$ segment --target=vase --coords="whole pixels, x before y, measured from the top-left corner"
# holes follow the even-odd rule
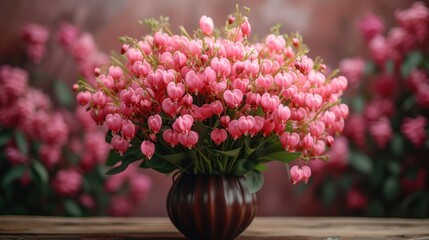
[[[250,192],[247,186],[246,179],[242,176],[204,175],[181,174],[177,179],[173,179],[173,184],[168,194],[167,201],[167,209],[170,219],[177,229],[189,239],[233,239],[246,229],[252,221],[255,215],[256,209],[256,194]]]

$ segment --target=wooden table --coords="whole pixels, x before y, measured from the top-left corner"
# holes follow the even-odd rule
[[[319,217],[257,217],[249,227],[238,239],[347,239],[429,239],[429,219],[422,220],[410,219],[387,219],[365,218]],[[0,216],[0,239],[184,239],[182,235],[177,231],[167,218],[112,218],[108,217],[88,218],[75,218],[20,216]]]

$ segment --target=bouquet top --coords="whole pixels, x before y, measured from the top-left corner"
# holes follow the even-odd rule
[[[114,148],[108,163],[112,166],[121,160],[121,165],[113,169],[111,173],[122,171],[131,162],[144,159],[140,165],[163,172],[180,171],[196,174],[243,174],[262,171],[264,163],[273,160],[287,162],[299,158],[301,165],[323,154],[327,146],[331,146],[335,135],[342,131],[348,112],[347,106],[340,103],[340,97],[347,86],[346,77],[325,76],[326,67],[320,59],[313,60],[305,54],[309,51],[298,34],[286,35],[279,34],[279,26],[273,27],[272,32],[263,42],[252,43],[248,40],[251,32],[251,26],[247,18],[238,9],[234,16],[229,17],[222,31],[214,29],[213,19],[206,16],[201,17],[199,29],[190,34],[180,26],[181,35],[172,34],[164,17],[159,21],[152,19],[144,21],[152,28],[153,34],[146,35],[139,40],[124,36],[120,59],[113,58],[111,65],[94,69],[98,80],[93,86],[81,80],[75,87],[80,90],[77,96],[78,103],[87,106],[96,122],[107,125],[110,130],[106,138]],[[308,167],[290,169],[292,181],[307,180],[312,172]]]

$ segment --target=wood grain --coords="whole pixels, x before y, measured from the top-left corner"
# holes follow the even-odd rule
[[[317,217],[257,217],[249,227],[238,239],[420,239],[429,239],[429,219],[422,220],[410,219],[388,219],[366,218]],[[0,216],[0,239],[7,239],[184,239],[182,235],[177,231],[167,218],[111,218],[107,217],[77,218],[46,217],[34,216]]]

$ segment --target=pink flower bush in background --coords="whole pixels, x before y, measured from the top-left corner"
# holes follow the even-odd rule
[[[89,114],[80,105],[73,110],[73,102],[59,101],[65,105],[59,107],[54,104],[53,98],[42,90],[33,86],[32,73],[24,69],[3,64],[0,68],[0,136],[0,181],[2,185],[0,207],[0,214],[34,214],[80,216],[106,214],[118,216],[130,215],[140,201],[146,197],[151,187],[150,178],[137,171],[130,171],[122,173],[125,177],[120,188],[112,189],[105,188],[110,179],[104,175],[104,163],[111,148],[105,141],[105,130],[96,125]],[[91,35],[87,33],[81,34],[76,27],[64,23],[57,34],[57,40],[75,59],[79,69],[83,75],[91,68],[91,76],[93,67],[105,61],[105,55],[98,51]],[[49,38],[49,32],[45,27],[35,24],[30,24],[24,27],[22,38],[27,44],[28,57],[35,63],[40,63],[44,56],[46,43]],[[115,199],[120,197],[131,201],[130,211],[113,212],[109,209],[114,209]],[[57,96],[71,96],[66,87],[57,88]],[[53,82],[57,86],[65,83]]]
[[[110,130],[106,137],[117,154],[110,154],[111,163],[122,163],[111,170],[111,174],[123,171],[132,162],[140,160],[140,167],[151,168],[164,173],[176,171],[193,174],[255,174],[259,180],[264,163],[275,159],[287,163],[298,157],[297,165],[289,169],[292,183],[307,182],[312,172],[307,165],[310,161],[321,156],[328,146],[332,146],[334,137],[342,132],[345,119],[348,115],[348,107],[340,102],[340,98],[347,85],[347,79],[342,76],[326,76],[326,66],[319,60],[315,61],[306,55],[308,50],[299,35],[283,35],[276,29],[259,43],[250,43],[251,26],[247,17],[237,10],[235,16],[229,18],[224,28],[225,36],[219,36],[210,17],[202,16],[199,23],[201,27],[191,35],[182,27],[180,36],[173,34],[164,18],[159,21],[151,19],[145,21],[154,31],[140,40],[124,37],[121,49],[122,59],[114,59],[110,65],[105,65],[95,69],[96,85],[81,80],[75,87],[80,89],[76,97],[79,103],[87,108],[97,124],[105,124]]]
[[[429,186],[427,177],[429,169],[427,158],[429,154],[428,128],[429,108],[428,100],[429,92],[429,53],[427,48],[429,23],[429,10],[422,2],[416,2],[409,9],[396,11],[395,15],[399,25],[388,29],[380,18],[374,15],[368,15],[359,24],[359,29],[365,38],[371,58],[365,61],[360,56],[343,60],[340,64],[341,71],[351,80],[351,88],[346,99],[351,107],[351,117],[345,122],[344,133],[348,143],[344,144],[342,151],[336,151],[335,146],[328,154],[334,159],[349,155],[346,162],[348,166],[337,171],[319,182],[319,191],[325,204],[336,199],[345,199],[345,205],[338,205],[340,210],[344,209],[344,214],[359,214],[371,216],[423,217],[429,216]]]

